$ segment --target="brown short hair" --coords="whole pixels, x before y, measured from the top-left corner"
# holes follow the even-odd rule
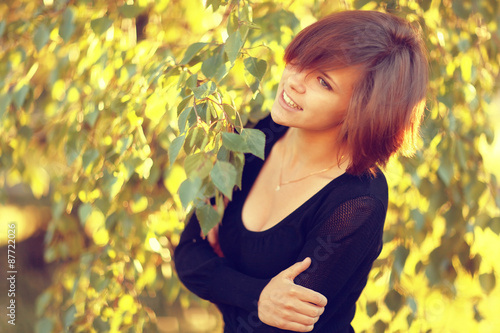
[[[390,156],[399,151],[407,157],[414,153],[420,125],[425,105],[428,79],[428,65],[425,48],[418,28],[406,21],[391,14],[373,11],[344,11],[327,16],[301,31],[288,46],[285,52],[285,62],[290,63],[302,69],[312,70],[316,69],[327,70],[352,66],[360,66],[364,75],[354,88],[350,103],[343,122],[338,142],[345,146],[351,158],[351,163],[347,169],[349,174],[361,174],[367,171],[373,173],[377,166],[385,166]]]

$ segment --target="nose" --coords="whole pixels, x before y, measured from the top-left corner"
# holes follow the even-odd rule
[[[288,86],[291,89],[297,92],[298,93],[304,93],[306,89],[305,80],[305,72],[292,67],[292,68],[289,69],[289,75],[287,80]]]

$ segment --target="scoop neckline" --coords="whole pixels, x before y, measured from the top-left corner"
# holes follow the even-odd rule
[[[245,226],[242,215],[243,209],[244,204],[249,193],[249,189],[246,190],[244,194],[245,196],[245,200],[241,200],[239,207],[238,221],[240,226],[244,231],[250,235],[254,235],[258,236],[267,234],[287,224],[287,221],[291,219],[295,215],[304,210],[306,206],[310,204],[310,202],[314,200],[324,192],[332,186],[341,181],[341,180],[350,175],[346,172],[345,172],[331,180],[317,192],[299,206],[289,214],[277,223],[269,228],[260,231],[256,231],[250,230]]]

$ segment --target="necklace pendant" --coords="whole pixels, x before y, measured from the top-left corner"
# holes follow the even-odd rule
[[[278,184],[275,189],[275,191],[279,191],[281,187],[280,186],[279,184]]]

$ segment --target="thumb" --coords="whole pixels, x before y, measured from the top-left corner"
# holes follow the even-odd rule
[[[293,280],[301,273],[307,269],[311,264],[311,259],[307,256],[303,261],[299,262],[296,263],[288,268],[284,271],[284,277]]]

